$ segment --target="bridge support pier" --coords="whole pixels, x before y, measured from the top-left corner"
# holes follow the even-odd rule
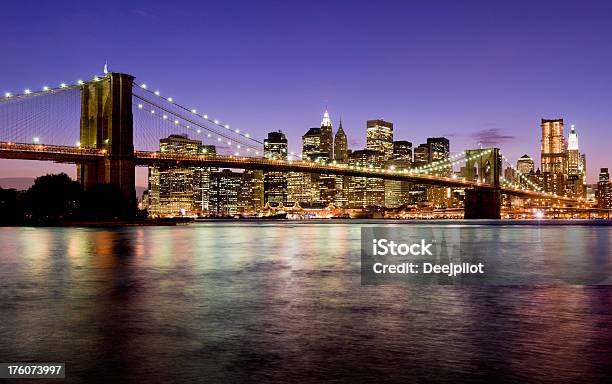
[[[464,219],[501,219],[501,193],[499,189],[466,189],[465,202]]]
[[[98,149],[108,154],[103,160],[78,165],[78,177],[85,190],[96,184],[114,184],[120,189],[126,202],[135,208],[136,199],[135,192],[135,169],[133,135],[132,90],[134,77],[126,74],[118,73],[111,73],[98,81],[85,84],[81,89],[81,107],[80,140],[81,147]]]

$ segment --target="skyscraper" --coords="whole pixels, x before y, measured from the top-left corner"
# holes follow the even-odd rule
[[[412,143],[408,141],[393,141],[393,153],[392,158],[395,160],[402,160],[407,162],[406,166],[412,163]]]
[[[575,127],[572,123],[570,132],[568,137],[567,152],[567,164],[568,174],[578,174],[580,165],[580,156],[579,149],[578,136],[575,130]]]
[[[238,192],[238,212],[245,214],[254,214],[263,208],[264,202],[263,171],[259,170],[245,170],[243,174],[242,173],[241,185]]]
[[[517,169],[521,175],[517,175],[518,181],[520,185],[526,186],[530,183],[528,181],[534,183],[536,182],[535,173],[535,163],[532,157],[526,154],[522,155],[517,161]]]
[[[287,201],[287,176],[285,172],[264,172],[264,201],[276,203]],[[264,157],[271,159],[277,159],[286,160],[288,143],[285,134],[280,131],[276,132],[270,132],[264,142]]]
[[[385,203],[385,187],[384,180],[377,178],[351,177],[349,182],[348,193],[348,204],[350,208],[365,208],[369,206],[377,206],[382,207]],[[380,167],[380,152],[368,149],[353,151],[349,156],[349,165],[356,167]]]
[[[578,197],[586,197],[585,177],[586,173],[585,165],[585,156],[581,156],[579,149],[578,135],[577,135],[574,124],[572,124],[568,139],[567,152],[567,191],[571,196]]]
[[[228,217],[238,215],[238,195],[241,184],[242,174],[234,172],[228,169],[224,169],[223,171],[212,174],[210,184],[211,184],[210,199],[210,214],[221,217]]]
[[[322,139],[321,128],[314,127],[316,128],[310,128],[302,137],[302,157],[311,161],[326,160],[327,158],[327,152],[323,149],[322,144]]]
[[[199,215],[208,210],[208,181],[212,168],[163,166],[164,167],[150,167],[148,180],[149,184],[149,204],[148,209],[151,216],[159,216]],[[189,139],[186,135],[173,134],[168,137],[160,140],[160,151],[164,153],[181,154],[202,154],[206,151],[214,153],[214,146],[203,146],[201,141]]]
[[[410,204],[410,197],[411,183],[403,181],[389,180],[385,180],[385,207],[392,208],[396,208],[400,206]],[[412,143],[407,141],[394,141],[393,146],[393,155],[391,159],[386,162],[386,167],[398,170],[410,169],[412,162]]]
[[[525,154],[519,158],[517,162],[517,169],[520,173],[524,175],[528,175],[530,173],[535,171],[535,164],[533,158],[526,154]]]
[[[343,129],[342,124],[342,120],[340,120],[338,131],[336,132],[334,140],[334,159],[339,163],[346,163],[348,160],[348,150],[347,137]]]
[[[367,149],[379,152],[381,154],[382,160],[387,160],[391,158],[393,154],[393,123],[378,119],[376,120],[368,120],[366,130],[366,145]]]
[[[429,148],[428,144],[420,144],[419,146],[414,149],[414,164],[413,162],[414,167],[422,167],[428,164],[429,162]]]
[[[423,143],[418,146],[414,149],[414,160],[412,164],[414,168],[420,168],[425,166],[429,164],[430,154],[430,147],[427,143]],[[427,186],[422,184],[413,184],[410,189],[410,203],[418,203],[423,202],[427,200]]]
[[[565,192],[565,181],[567,172],[566,147],[563,131],[564,124],[562,119],[556,119],[550,120],[542,118],[541,123],[542,136],[541,143],[541,170],[543,178],[543,185],[546,192],[552,192],[562,196]]]
[[[450,152],[450,143],[448,139],[444,137],[433,137],[431,138],[427,138],[427,145],[429,149],[429,163],[440,162],[448,159]]]
[[[608,168],[601,168],[599,175],[597,187],[597,193],[598,207],[605,209],[612,209],[612,187],[610,183],[610,178]]]
[[[326,153],[327,159],[334,159],[333,150],[334,149],[333,140],[332,125],[329,114],[327,110],[325,110],[321,124],[321,146],[322,152]]]

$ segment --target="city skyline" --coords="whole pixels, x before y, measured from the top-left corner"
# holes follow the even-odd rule
[[[7,39],[0,43],[10,59],[0,63],[0,70],[9,75],[2,83],[2,92],[39,88],[44,84],[92,77],[108,61],[110,70],[134,72],[138,80],[179,98],[184,104],[196,106],[263,140],[268,131],[282,129],[288,136],[289,150],[299,154],[301,136],[308,127],[317,126],[322,111],[327,104],[335,130],[341,117],[350,149],[365,148],[365,121],[379,118],[393,122],[397,137],[417,144],[432,136],[448,137],[455,148],[477,148],[479,141],[486,146],[498,145],[514,160],[527,153],[539,162],[539,119],[564,118],[568,126],[574,123],[580,137],[581,151],[588,155],[588,183],[596,182],[599,168],[609,167],[604,139],[600,140],[608,128],[610,97],[609,91],[611,55],[604,44],[611,27],[605,22],[610,11],[608,4],[594,4],[589,8],[548,3],[490,7],[477,1],[466,6],[449,3],[441,9],[423,5],[387,3],[378,8],[381,31],[364,28],[373,5],[362,3],[320,5],[261,3],[256,6],[265,9],[255,21],[244,16],[255,6],[247,3],[188,5],[191,12],[231,19],[231,28],[216,20],[202,27],[185,8],[134,3],[126,13],[110,5],[107,9],[94,11],[102,18],[114,18],[124,31],[144,31],[142,39],[136,32],[132,40],[85,16],[95,10],[89,5],[63,3],[38,5],[8,4],[6,26],[23,40]],[[11,161],[1,167],[1,177],[34,176],[53,171],[55,166],[37,167]],[[173,48],[163,55],[154,43],[157,38]],[[32,64],[39,55],[55,58],[42,66]],[[312,26],[332,22],[335,27],[331,33]],[[423,24],[435,10],[436,29]],[[66,22],[59,28],[45,28],[57,19]],[[180,26],[179,17],[185,18],[189,29]],[[70,33],[75,28],[83,28],[84,34]],[[554,60],[541,60],[548,55],[560,57]],[[568,20],[568,24],[557,24],[557,20]],[[298,47],[291,41],[302,41]],[[395,14],[406,17],[400,21]]]

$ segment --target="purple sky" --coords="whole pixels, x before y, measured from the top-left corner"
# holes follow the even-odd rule
[[[207,111],[210,115],[262,139],[267,131],[281,129],[288,133],[291,150],[299,151],[301,136],[309,127],[318,125],[327,104],[336,129],[340,115],[352,149],[364,147],[366,119],[381,118],[394,122],[396,138],[419,144],[429,136],[449,136],[452,151],[476,147],[479,140],[493,141],[513,160],[527,152],[539,161],[540,118],[564,117],[568,135],[570,123],[576,124],[582,152],[586,152],[589,181],[595,180],[599,167],[612,166],[609,144],[612,114],[612,6],[604,2],[524,1],[501,2],[485,1],[191,1],[96,2],[37,2],[19,1],[3,3],[0,17],[3,33],[0,43],[0,91],[18,91],[99,74],[106,59],[112,71],[128,72],[183,104]],[[54,165],[4,160],[0,162],[0,177],[32,176],[58,169]],[[146,184],[141,171],[138,184]]]

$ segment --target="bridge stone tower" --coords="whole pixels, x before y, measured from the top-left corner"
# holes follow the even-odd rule
[[[125,201],[135,205],[135,169],[133,135],[132,92],[134,77],[130,75],[119,73],[111,73],[97,81],[85,84],[81,88],[81,102],[80,143],[82,148],[93,148],[106,151],[107,155],[103,160],[78,165],[78,178],[85,190],[98,183],[107,183],[117,185],[123,193]]]
[[[499,148],[491,148],[489,149],[465,150],[467,160],[466,163],[466,180],[475,181],[479,181],[483,184],[483,188],[470,189],[466,190],[464,219],[501,219],[501,195],[500,188],[501,158]]]

